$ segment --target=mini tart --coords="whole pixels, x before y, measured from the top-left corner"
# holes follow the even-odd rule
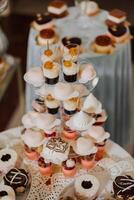
[[[71,128],[65,127],[64,126],[62,133],[65,138],[72,140],[76,138],[77,136],[77,132],[73,130],[69,129]]]
[[[15,200],[16,199],[14,189],[13,191],[12,187],[5,185],[1,185],[0,188],[0,200]]]
[[[40,31],[38,36],[37,37],[37,38],[39,45],[46,45],[49,44],[47,43],[52,44],[56,42],[56,35],[54,30],[52,29],[44,29]]]
[[[49,15],[44,15],[38,14],[36,19],[34,20],[32,24],[33,28],[34,28],[38,31],[40,31],[44,29],[48,29],[53,28],[54,25],[52,17]]]
[[[97,36],[94,42],[91,47],[94,52],[103,54],[107,54],[112,53],[113,49],[113,44],[111,38],[107,35],[99,35],[101,36]]]
[[[74,159],[69,159],[65,161],[62,163],[62,171],[64,174],[64,175],[68,177],[73,176],[76,174],[76,160]]]
[[[63,72],[65,81],[70,82],[75,82],[77,79],[78,70],[78,66],[73,62],[69,60],[64,60],[63,63]]]
[[[64,17],[68,15],[67,5],[62,1],[58,0],[55,0],[51,2],[48,6],[48,11],[53,18],[60,18]]]
[[[38,98],[36,99],[32,102],[32,106],[34,110],[40,113],[44,113],[46,109],[45,107],[44,100]]]
[[[48,84],[52,85],[57,83],[59,79],[59,67],[58,63],[49,61],[48,61],[44,63],[43,66],[43,71],[45,78],[45,82]]]
[[[52,97],[53,96],[49,95],[45,98],[45,102],[48,112],[48,113],[53,114],[57,114],[60,106],[60,102]]]
[[[134,196],[134,179],[129,175],[120,175],[122,176],[117,176],[114,181],[113,184],[113,188],[114,194],[116,199],[127,200],[133,200]]]
[[[25,155],[26,155],[28,159],[33,160],[38,160],[39,154],[36,150],[35,148],[29,148],[25,143],[24,148]]]
[[[94,167],[95,163],[95,154],[89,154],[91,155],[83,156],[81,158],[81,163],[84,169],[90,169]]]
[[[28,173],[23,169],[13,168],[4,176],[4,180],[5,184],[13,188],[15,192],[20,193],[26,192],[25,191],[29,184],[29,177]]]
[[[40,157],[38,161],[39,170],[42,175],[50,175],[52,172],[52,164],[50,163],[46,163],[43,157]]]
[[[114,42],[119,43],[123,43],[129,40],[130,38],[130,36],[128,30],[125,26],[121,25],[117,25],[119,26],[113,26],[108,28],[108,31],[109,35]]]
[[[65,114],[70,115],[72,115],[76,113],[77,111],[77,110],[79,103],[79,98],[75,97],[76,98],[72,98],[65,101],[63,101],[63,105]]]

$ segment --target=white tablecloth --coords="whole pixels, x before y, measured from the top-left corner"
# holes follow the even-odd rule
[[[115,52],[111,55],[105,55],[97,54],[91,51],[89,47],[91,43],[97,35],[102,34],[108,32],[104,22],[107,15],[107,11],[102,11],[98,16],[94,17],[90,17],[80,16],[78,8],[72,7],[70,10],[70,14],[68,17],[56,21],[57,31],[61,38],[65,36],[77,36],[82,38],[83,45],[88,51],[80,56],[80,60],[84,62],[89,62],[93,63],[95,67],[100,78],[99,84],[97,86],[94,91],[97,98],[102,102],[108,113],[109,117],[106,123],[106,128],[111,134],[111,138],[115,141],[121,145],[126,145],[130,141],[131,131],[131,117],[132,119],[131,99],[132,89],[131,91],[132,69],[130,43],[125,44],[117,45]],[[28,44],[27,69],[34,67],[41,67],[41,62],[40,57],[43,51],[44,47],[37,45],[35,39],[38,33],[32,27],[30,30]],[[34,96],[34,89],[27,85],[26,90],[26,110],[31,110],[31,103]]]

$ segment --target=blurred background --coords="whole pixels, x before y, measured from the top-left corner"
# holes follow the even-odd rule
[[[25,84],[23,80],[23,76],[26,71],[26,64],[27,46],[27,42],[30,24],[37,13],[43,13],[46,11],[46,7],[49,2],[48,0],[10,0],[9,8],[0,18],[0,26],[4,33],[8,39],[8,45],[7,52],[17,58],[17,66],[13,72],[7,77],[9,79],[5,82],[0,84],[0,131],[13,127],[20,125],[22,116],[25,111]],[[131,24],[130,30],[133,35],[134,31],[134,0],[115,0],[117,1],[109,0],[96,0],[100,7],[104,9],[109,10],[113,8],[119,8],[127,12],[128,16],[128,20],[132,23]],[[134,44],[134,40],[131,41],[132,47],[132,58],[134,64]],[[70,6],[74,4],[73,0],[65,0]],[[133,148],[128,146],[128,151],[133,155]],[[134,105],[132,108],[134,113]]]

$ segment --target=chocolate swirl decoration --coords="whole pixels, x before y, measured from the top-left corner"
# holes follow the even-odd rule
[[[22,186],[25,187],[28,185],[29,179],[28,174],[24,169],[20,169],[14,168],[12,169],[5,175],[4,180],[5,184],[10,186],[14,189],[18,189],[17,188]]]
[[[47,149],[48,147],[49,149],[54,151],[57,152],[61,153],[65,153],[65,151],[66,151],[68,147],[68,143],[64,141],[60,138],[54,138],[50,139],[46,145]]]
[[[116,177],[116,178],[113,184],[113,188],[116,196],[120,196],[120,195],[125,198],[128,198],[134,196],[134,180],[131,176],[125,175],[124,176],[120,176]]]

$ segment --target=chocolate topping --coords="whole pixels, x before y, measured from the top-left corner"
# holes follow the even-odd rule
[[[20,169],[14,168],[12,169],[5,175],[4,180],[5,184],[10,186],[15,190],[17,190],[17,188],[22,187],[26,188],[27,184],[28,186],[29,179],[28,174],[24,169]]]
[[[11,159],[11,155],[10,154],[6,154],[2,156],[1,159],[4,163],[5,162]]]
[[[121,18],[127,15],[126,12],[123,11],[118,9],[114,9],[112,10],[108,13],[112,16],[113,16],[117,18]]]
[[[50,22],[51,20],[52,22],[52,17],[49,15],[44,15],[46,16],[42,15],[39,17],[37,17],[36,22],[40,25],[42,25]]]
[[[91,182],[92,181],[83,181],[81,185],[84,189],[89,189],[93,186]]]
[[[36,102],[41,105],[44,105],[44,100],[38,98],[34,100],[36,101]]]
[[[65,153],[68,147],[68,143],[64,141],[60,138],[51,138],[46,145],[46,147],[50,149],[51,150],[55,151],[56,152]]]
[[[117,26],[113,26],[108,28],[108,30],[112,35],[116,37],[120,37],[124,35],[127,31],[127,28],[125,26],[121,25]]]
[[[76,37],[69,37],[71,38],[67,37],[64,37],[62,40],[62,42],[64,46],[68,46],[70,44],[74,44],[81,45],[82,42],[80,38]],[[70,47],[71,47],[71,46],[70,45]]]
[[[120,196],[124,199],[127,200],[131,197],[134,197],[134,180],[131,176],[125,175],[123,176],[118,176],[116,177],[114,182],[113,183],[113,188],[115,195],[116,196]]]
[[[99,35],[101,36],[97,36],[95,40],[95,43],[98,45],[103,46],[107,46],[112,44],[111,38],[109,36],[105,35]]]
[[[58,0],[55,0],[49,4],[49,6],[56,7],[56,8],[60,8],[64,6],[66,4],[62,1]]]
[[[49,39],[54,37],[55,35],[55,34],[54,30],[50,29],[44,29],[40,31],[40,35],[42,38]]]
[[[0,197],[8,196],[8,193],[5,191],[0,191]]]
[[[43,168],[50,166],[52,164],[50,163],[45,163],[44,158],[42,157],[40,157],[38,161],[38,165],[41,167],[45,167]]]

